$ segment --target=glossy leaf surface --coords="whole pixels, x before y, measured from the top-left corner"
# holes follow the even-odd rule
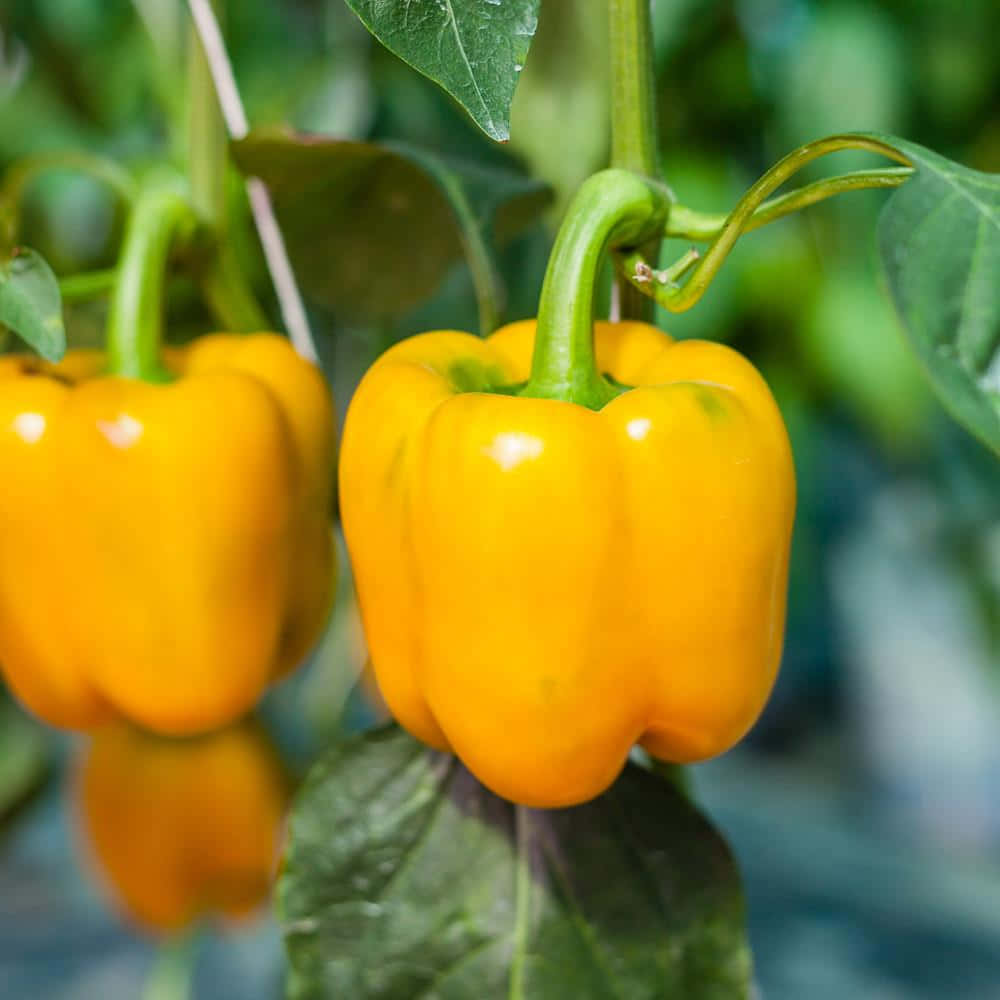
[[[750,966],[739,877],[725,843],[672,784],[632,763],[606,795],[574,809],[538,810],[518,808],[486,791],[454,758],[428,750],[394,726],[335,747],[311,770],[291,818],[290,841],[278,894],[291,964],[290,995],[297,998],[488,1000],[511,998],[728,1000],[747,996]]]
[[[0,264],[0,324],[17,334],[46,360],[58,360],[65,351],[65,337],[58,281],[46,261],[36,252],[27,248],[18,248],[9,259]]]
[[[908,339],[940,399],[954,417],[994,451],[1000,454],[1000,175],[973,171],[906,140],[884,137],[911,159],[917,173],[891,195],[880,218],[878,233],[881,255],[891,295]]]
[[[447,90],[468,112],[473,119],[491,137],[502,142],[509,138],[510,104],[537,25],[539,0],[406,0],[389,4],[383,0],[346,0],[372,34],[400,58]]]

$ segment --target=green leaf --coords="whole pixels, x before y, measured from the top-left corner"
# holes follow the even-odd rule
[[[517,807],[489,793],[454,758],[428,750],[394,726],[334,747],[311,770],[291,816],[290,841],[277,893],[291,966],[289,996],[296,998],[351,998],[355,1000],[562,1000],[730,1000],[747,996],[751,962],[744,932],[744,908],[737,872],[725,843],[673,785],[632,763],[609,791],[589,804],[569,809],[537,810]]]
[[[60,359],[65,351],[65,334],[62,316],[61,298],[57,279],[44,259],[34,251],[26,248],[18,248],[7,261],[0,265],[0,323],[16,333],[44,358],[51,361]]]
[[[509,138],[510,104],[536,28],[540,0],[409,0],[394,3],[383,0],[346,0],[372,34],[392,52],[445,89],[466,109],[476,123],[492,138],[504,142]]]
[[[879,245],[890,292],[906,334],[941,401],[954,417],[1000,456],[1000,175],[978,172],[952,162],[916,144],[893,137],[878,136],[911,158],[916,173],[893,193],[884,208],[878,226]]]
[[[298,278],[313,301],[332,308],[348,321],[384,323],[411,311],[435,291],[455,261],[463,256],[494,271],[488,247],[505,242],[534,222],[551,195],[544,184],[514,170],[452,163],[425,151],[404,146],[340,140],[279,130],[257,132],[233,146],[235,159],[245,173],[262,178],[270,188]]]
[[[0,824],[15,813],[17,809],[45,779],[48,771],[48,761],[44,731],[15,708],[4,696],[0,689]]]

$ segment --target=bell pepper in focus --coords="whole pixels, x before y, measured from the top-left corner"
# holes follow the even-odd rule
[[[781,416],[763,379],[743,357],[723,345],[696,341],[677,342],[645,323],[592,323],[592,284],[597,258],[620,219],[601,222],[599,205],[585,232],[559,236],[543,292],[539,320],[506,326],[485,340],[450,330],[415,336],[388,350],[364,377],[348,409],[339,467],[342,519],[375,677],[394,717],[429,746],[455,752],[478,779],[499,795],[532,807],[566,806],[590,799],[611,785],[637,740],[655,757],[672,762],[700,761],[732,747],[755,721],[773,685],[781,654],[795,486],[791,452]],[[582,261],[573,241],[590,247]]]
[[[331,517],[335,414],[322,374],[278,335],[215,335],[201,338],[185,349],[164,352],[164,364],[177,380],[163,385],[100,374],[105,360],[98,352],[72,352],[55,366],[17,355],[0,358],[0,466],[5,472],[0,509],[0,665],[12,690],[29,709],[52,725],[86,729],[120,716],[158,733],[185,734],[214,729],[246,714],[269,683],[300,663],[320,634],[331,600],[334,580]]]
[[[125,913],[146,930],[161,933],[178,932],[207,915],[219,914],[234,919],[247,917],[268,901],[291,784],[266,734],[252,721],[207,736],[181,740],[160,738],[120,723],[95,731],[81,752],[74,789],[78,824],[84,848]]]

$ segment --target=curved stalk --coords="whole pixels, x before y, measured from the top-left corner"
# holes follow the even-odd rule
[[[114,162],[92,154],[76,151],[39,154],[22,159],[13,164],[6,173],[0,193],[0,238],[5,244],[13,245],[17,242],[20,226],[21,207],[28,187],[41,175],[48,172],[60,170],[83,174],[107,186],[124,202],[131,203],[136,189],[129,172]]]
[[[151,381],[165,381],[167,377],[160,360],[163,320],[163,291],[170,250],[177,235],[195,230],[197,222],[182,179],[172,172],[151,173],[140,189],[127,224],[118,267],[118,277],[109,312],[106,344],[109,371],[114,374]]]
[[[913,166],[907,157],[891,145],[876,137],[863,134],[846,133],[821,139],[805,145],[787,155],[762,176],[744,195],[727,218],[717,236],[684,285],[668,288],[652,282],[636,281],[634,273],[624,275],[630,283],[672,312],[686,311],[698,302],[742,233],[748,229],[755,214],[771,194],[808,163],[830,153],[848,149],[864,150],[879,153],[907,167]]]
[[[752,231],[792,213],[844,192],[869,189],[883,189],[899,187],[913,172],[912,167],[894,167],[881,169],[859,170],[809,183],[789,193],[767,200],[757,208],[743,229],[744,233]],[[703,213],[675,203],[671,208],[665,231],[666,237],[697,241],[709,241],[716,238],[729,217],[722,213]]]
[[[451,172],[441,169],[433,158],[429,157],[422,161],[427,170],[432,171],[437,181],[448,193],[449,201],[459,229],[460,239],[472,280],[476,300],[480,335],[485,337],[496,329],[500,321],[501,306],[504,296],[503,283],[463,187]]]
[[[57,170],[71,171],[86,175],[106,185],[125,201],[131,201],[135,192],[135,184],[129,173],[115,162],[96,155],[78,151],[66,151],[40,154],[24,158],[13,165],[7,173],[3,187],[4,198],[18,203],[23,197],[24,191],[42,173]]]
[[[662,190],[631,172],[612,168],[591,176],[576,193],[555,241],[541,293],[531,377],[521,396],[565,400],[598,410],[618,393],[596,369],[593,340],[593,310],[594,288],[602,255],[606,249],[640,245],[662,229],[668,204]]]

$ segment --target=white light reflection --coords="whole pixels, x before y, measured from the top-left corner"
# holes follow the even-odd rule
[[[504,471],[508,471],[525,461],[539,457],[544,449],[544,442],[535,436],[520,432],[505,432],[496,435],[491,445],[483,449],[484,453],[495,461]]]
[[[636,418],[629,421],[626,427],[627,434],[634,440],[639,441],[643,440],[649,432],[652,424],[650,418]]]
[[[24,441],[29,444],[34,444],[42,437],[46,428],[46,420],[44,415],[36,412],[24,412],[17,415],[13,421],[14,432]]]
[[[142,435],[143,427],[141,423],[126,414],[120,414],[115,421],[97,421],[97,426],[99,430],[112,445],[117,448],[126,448],[132,445]]]

